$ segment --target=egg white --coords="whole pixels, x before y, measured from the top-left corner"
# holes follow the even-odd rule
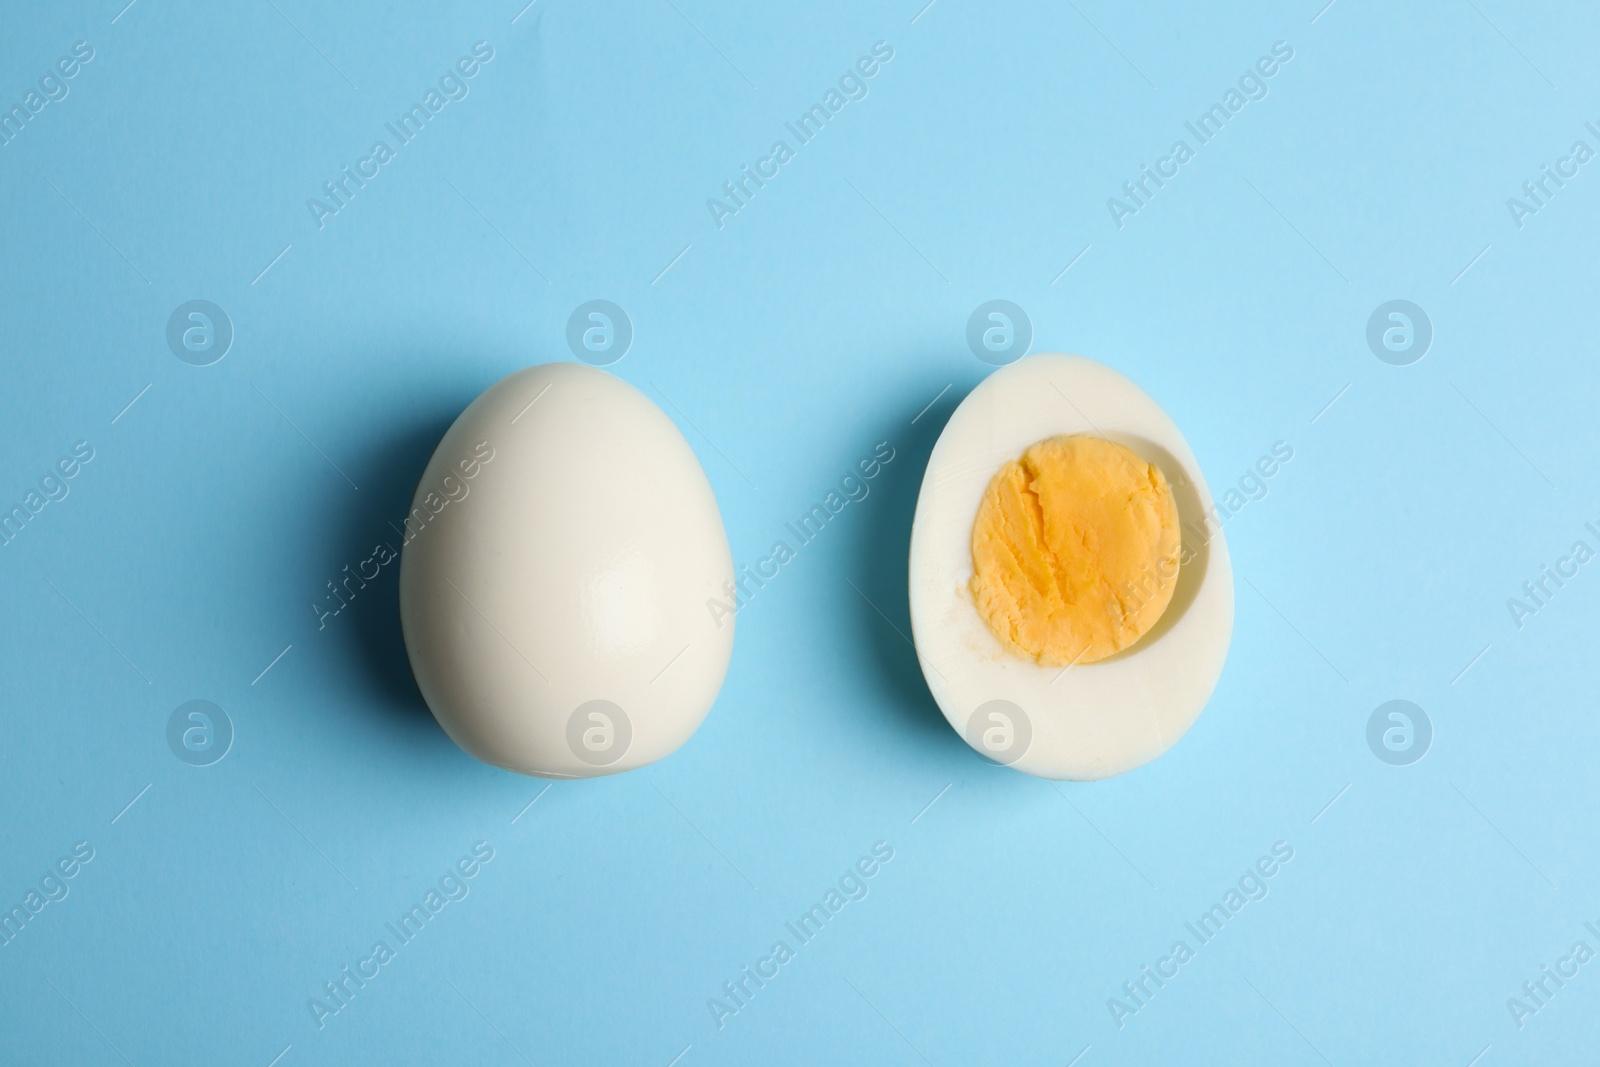
[[[734,580],[732,559],[714,492],[690,445],[664,411],[631,384],[595,367],[563,361],[522,369],[491,385],[462,413],[441,440],[418,485],[400,562],[399,603],[403,635],[418,689],[444,731],[471,756],[518,773],[558,779],[620,773],[666,757],[692,737],[717,697],[731,658],[735,622],[709,610]],[[457,461],[480,443],[482,463],[468,486],[459,484]],[[437,503],[453,484],[461,493],[460,503]]]
[[[1164,752],[1188,731],[1210,698],[1223,666],[1231,639],[1234,603],[1231,563],[1221,528],[1207,520],[1213,504],[1201,470],[1181,433],[1160,406],[1120,373],[1084,357],[1036,354],[995,371],[962,402],[942,432],[931,454],[916,507],[910,547],[910,612],[917,655],[932,694],[947,720],[978,752],[1031,774],[1052,779],[1097,780],[1132,770]],[[970,593],[972,528],[983,493],[998,469],[1044,437],[1088,433],[1125,445],[1161,470],[1173,489],[1183,538],[1183,564],[1171,603],[1155,626],[1131,647],[1099,663],[1047,668],[1006,651],[979,615]],[[992,723],[995,750],[982,741]]]

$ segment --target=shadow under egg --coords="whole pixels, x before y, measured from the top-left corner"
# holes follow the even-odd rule
[[[886,689],[900,699],[887,704],[902,721],[941,743],[952,742],[953,748],[966,748],[951,731],[930,690],[912,639],[907,568],[912,528],[928,462],[948,420],[972,387],[968,383],[948,384],[942,392],[931,380],[926,394],[938,393],[932,403],[908,405],[898,411],[895,422],[879,432],[895,448],[895,459],[880,474],[864,507],[867,517],[858,536],[851,580],[857,591],[843,590],[844,603],[849,603],[875,653],[871,659]]]

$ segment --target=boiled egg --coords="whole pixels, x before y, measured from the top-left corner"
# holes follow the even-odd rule
[[[718,694],[731,657],[733,617],[713,610],[733,581],[733,565],[722,520],[709,482],[688,442],[661,409],[627,382],[586,364],[554,363],[518,371],[491,386],[467,407],[443,437],[421,477],[405,527],[399,582],[401,623],[415,680],[438,723],[459,746],[480,760],[523,774],[561,778],[586,777],[634,769],[669,755],[696,731]]]
[[[950,725],[979,753],[999,763],[1051,779],[1095,780],[1132,770],[1163,753],[1187,732],[1204,708],[1220,676],[1231,638],[1234,601],[1230,559],[1203,475],[1184,437],[1161,407],[1124,376],[1097,362],[1072,355],[1034,355],[995,371],[966,398],[949,420],[932,451],[919,495],[911,537],[909,600],[916,652],[930,690]]]

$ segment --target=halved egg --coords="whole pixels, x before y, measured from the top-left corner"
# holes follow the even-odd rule
[[[1044,778],[1094,781],[1131,770],[1159,756],[1187,732],[1208,701],[1222,670],[1231,638],[1234,604],[1231,564],[1221,529],[1210,521],[1212,500],[1196,459],[1172,420],[1151,398],[1118,372],[1083,357],[1037,354],[995,371],[958,406],[933,449],[919,495],[911,537],[909,600],[916,652],[932,694],[949,723],[983,756]]]

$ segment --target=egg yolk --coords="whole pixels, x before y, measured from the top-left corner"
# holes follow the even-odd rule
[[[1179,570],[1180,533],[1174,495],[1160,470],[1124,446],[1090,435],[1063,435],[1039,441],[998,471],[984,493],[972,534],[973,577],[970,586],[976,608],[1000,643],[1013,653],[1049,666],[1094,663],[1134,644],[1158,621],[1172,598]]]

